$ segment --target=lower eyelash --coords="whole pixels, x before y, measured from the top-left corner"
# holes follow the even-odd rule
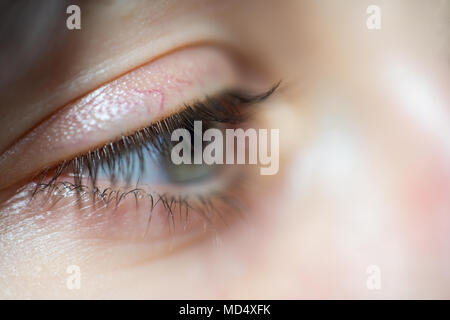
[[[246,186],[249,182],[249,176],[241,170],[228,179],[227,185],[217,190],[211,191],[206,194],[178,195],[171,195],[165,192],[149,191],[139,188],[123,191],[110,188],[101,189],[83,185],[75,185],[71,182],[59,181],[48,184],[40,184],[34,189],[33,196],[34,201],[40,200],[39,207],[56,211],[61,200],[75,197],[77,203],[70,203],[69,206],[78,205],[78,209],[82,212],[93,209],[105,209],[114,211],[125,201],[134,198],[136,207],[142,201],[146,200],[151,203],[148,208],[148,223],[144,238],[147,234],[153,213],[158,206],[162,207],[166,215],[169,230],[175,230],[175,220],[183,221],[185,230],[188,223],[188,218],[194,214],[203,219],[207,226],[215,230],[219,227],[212,222],[220,220],[227,227],[227,220],[234,217],[243,218],[248,206],[246,202],[242,197],[243,192],[249,191]],[[174,218],[178,215],[178,219]]]

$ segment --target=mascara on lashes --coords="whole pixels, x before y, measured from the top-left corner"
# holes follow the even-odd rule
[[[194,120],[203,120],[210,127],[216,124],[232,125],[248,120],[251,116],[251,110],[247,107],[256,105],[271,95],[278,88],[279,82],[266,91],[257,95],[252,95],[239,90],[227,91],[212,97],[208,97],[191,105],[185,105],[184,109],[130,135],[121,137],[114,142],[108,143],[101,147],[67,161],[63,161],[53,168],[46,168],[41,175],[37,188],[45,190],[49,188],[62,176],[69,172],[73,175],[73,186],[79,187],[88,180],[92,187],[96,188],[99,175],[103,178],[107,178],[113,187],[119,179],[128,186],[137,184],[137,182],[150,183],[152,179],[158,179],[158,171],[165,169],[160,166],[164,161],[168,161],[172,144],[170,137],[173,130],[180,128],[185,128],[192,131]],[[49,172],[54,174],[49,176]],[[143,179],[143,175],[148,175]]]

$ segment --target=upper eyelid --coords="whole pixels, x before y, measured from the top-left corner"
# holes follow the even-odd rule
[[[50,61],[51,68],[45,68],[37,75],[32,78],[40,80],[26,87],[32,89],[25,92],[23,87],[18,87],[2,97],[3,104],[11,109],[11,112],[7,111],[2,114],[1,123],[5,130],[5,134],[0,140],[0,156],[31,131],[63,106],[87,94],[93,90],[127,73],[144,65],[158,60],[177,51],[196,46],[207,45],[222,47],[244,54],[243,50],[235,42],[229,34],[220,28],[213,27],[207,28],[200,23],[187,25],[183,30],[178,30],[163,35],[151,32],[151,28],[146,29],[144,34],[136,33],[123,41],[119,41],[120,37],[115,37],[116,45],[112,50],[100,50],[103,54],[97,55],[95,51],[96,46],[85,48],[82,40],[79,47],[76,38],[74,41],[73,50],[55,51],[55,48],[51,48],[62,62],[55,65],[55,61]],[[85,35],[83,31],[83,39],[96,41],[98,37],[103,38],[104,34],[89,33]],[[19,111],[28,116],[22,116],[16,112]],[[124,43],[132,44],[122,48]],[[85,55],[90,59],[84,59]],[[67,59],[68,63],[62,63]]]
[[[134,151],[138,150],[138,163],[129,163],[120,171],[124,177],[131,178],[131,172],[135,172],[136,166],[143,169],[144,153],[155,153],[152,158],[170,151],[170,135],[175,128],[193,129],[193,122],[199,120],[209,123],[221,123],[233,125],[248,120],[250,115],[248,107],[255,105],[271,96],[278,87],[280,81],[269,89],[259,94],[246,93],[240,90],[225,91],[213,97],[208,97],[185,107],[182,111],[178,111],[163,119],[153,123],[148,127],[135,132],[131,135],[122,137],[86,153],[62,162],[53,168],[48,168],[43,171],[35,188],[46,188],[58,182],[58,178],[66,172],[73,174],[73,187],[80,189],[85,181],[90,181],[90,185],[93,189],[97,188],[96,181],[99,168],[111,171],[110,181],[113,186],[116,180],[115,174],[119,162],[123,160],[122,156],[126,156]],[[121,182],[131,186],[131,180]],[[49,177],[47,172],[53,172]],[[84,172],[88,175],[86,178]]]
[[[13,176],[11,169],[0,176],[0,186],[4,185],[13,178],[18,179],[32,173],[31,168],[27,173],[15,168],[28,168],[27,158],[34,153],[33,160],[45,167],[52,164],[50,162],[71,156],[68,152],[74,155],[82,150],[74,150],[82,144],[86,145],[86,148],[102,144],[107,140],[122,134],[124,130],[133,131],[148,124],[152,119],[151,115],[139,115],[134,117],[136,127],[126,128],[115,128],[115,134],[111,128],[105,128],[103,136],[94,131],[95,137],[86,135],[84,142],[80,137],[84,133],[81,129],[83,124],[87,125],[89,129],[89,109],[97,100],[114,96],[107,90],[111,83],[76,101],[74,105],[66,107],[66,128],[62,124],[60,111],[22,139],[11,149],[0,156],[0,168],[16,169],[15,175],[19,170],[22,177]],[[183,90],[178,87],[170,97],[177,99],[179,104],[209,93],[213,93],[227,87],[235,86],[236,79],[240,78],[230,56],[224,51],[209,47],[195,47],[181,50],[146,66],[137,69],[115,80],[116,89],[123,90],[127,88],[121,87],[121,81],[128,77],[128,82],[136,86],[129,91],[135,90],[135,98],[147,93],[152,93],[158,96],[160,92],[133,79],[133,75],[140,72],[142,76],[147,74],[154,75],[152,86],[156,81],[161,86],[161,75],[169,82],[174,81],[167,69],[171,62],[175,67],[175,72],[181,71],[179,85],[189,87],[194,90],[184,97],[179,93]],[[60,140],[65,137],[59,133],[67,133],[67,129],[71,130],[76,139],[69,145],[64,145]],[[80,122],[73,121],[73,117],[83,117],[83,112],[88,117]],[[123,115],[118,115],[116,125],[121,125]],[[186,69],[177,65],[176,58],[181,65],[186,64]],[[41,152],[45,150],[54,153],[50,155]],[[195,57],[199,67],[195,70]],[[21,152],[28,152],[28,155],[21,156]],[[158,117],[158,113],[153,113],[154,117]],[[81,116],[76,109],[78,105]],[[85,131],[93,132],[93,128]],[[63,129],[58,132],[58,126]],[[122,108],[115,111],[122,112]],[[103,116],[110,116],[106,112]],[[165,94],[166,103],[169,103]],[[96,143],[92,138],[98,139]],[[177,103],[172,103],[174,108]],[[69,138],[73,138],[69,135],[65,135]],[[161,111],[160,117],[164,116]],[[130,118],[129,112],[126,117]]]

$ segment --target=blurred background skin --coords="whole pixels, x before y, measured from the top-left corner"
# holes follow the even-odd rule
[[[29,62],[33,68],[1,84],[0,151],[4,150],[47,115],[71,100],[150,59],[179,41],[170,36],[179,33],[181,39],[208,28],[259,61],[276,77],[283,80],[283,87],[267,112],[268,127],[280,128],[280,173],[267,179],[267,195],[256,204],[249,226],[235,226],[222,237],[220,245],[205,241],[161,257],[122,268],[112,262],[126,259],[122,250],[84,248],[82,243],[66,243],[57,235],[20,241],[27,230],[2,226],[0,261],[0,297],[5,298],[297,298],[450,298],[450,124],[449,95],[449,1],[198,1],[110,1],[81,2],[82,30],[67,33],[63,39],[40,37],[47,44],[44,59]],[[83,272],[81,290],[67,290],[66,285],[66,265],[78,264]],[[366,8],[373,3],[381,8],[381,30],[368,30]],[[374,265],[380,269],[381,289],[369,290],[367,268]]]

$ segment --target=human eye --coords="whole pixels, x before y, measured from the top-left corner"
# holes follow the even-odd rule
[[[62,225],[69,230],[74,240],[89,239],[98,241],[136,243],[147,247],[149,256],[153,256],[165,250],[173,250],[197,239],[216,236],[221,229],[229,226],[246,214],[248,207],[252,205],[251,190],[246,186],[259,175],[255,167],[213,163],[195,163],[194,156],[198,149],[202,152],[209,144],[202,140],[198,146],[194,140],[212,128],[224,133],[227,129],[245,128],[258,125],[258,109],[275,92],[278,85],[243,67],[243,63],[222,49],[212,46],[198,46],[177,51],[136,69],[102,86],[63,107],[22,138],[2,159],[2,166],[14,168],[4,175],[0,183],[16,194],[4,206],[22,208],[23,216],[36,221],[42,230]],[[172,139],[173,133],[178,129],[186,130],[192,139],[183,142],[190,150],[188,163],[175,164],[171,152],[179,142]],[[225,158],[228,151],[226,146],[215,150]],[[195,130],[195,122],[201,123],[200,133]]]

